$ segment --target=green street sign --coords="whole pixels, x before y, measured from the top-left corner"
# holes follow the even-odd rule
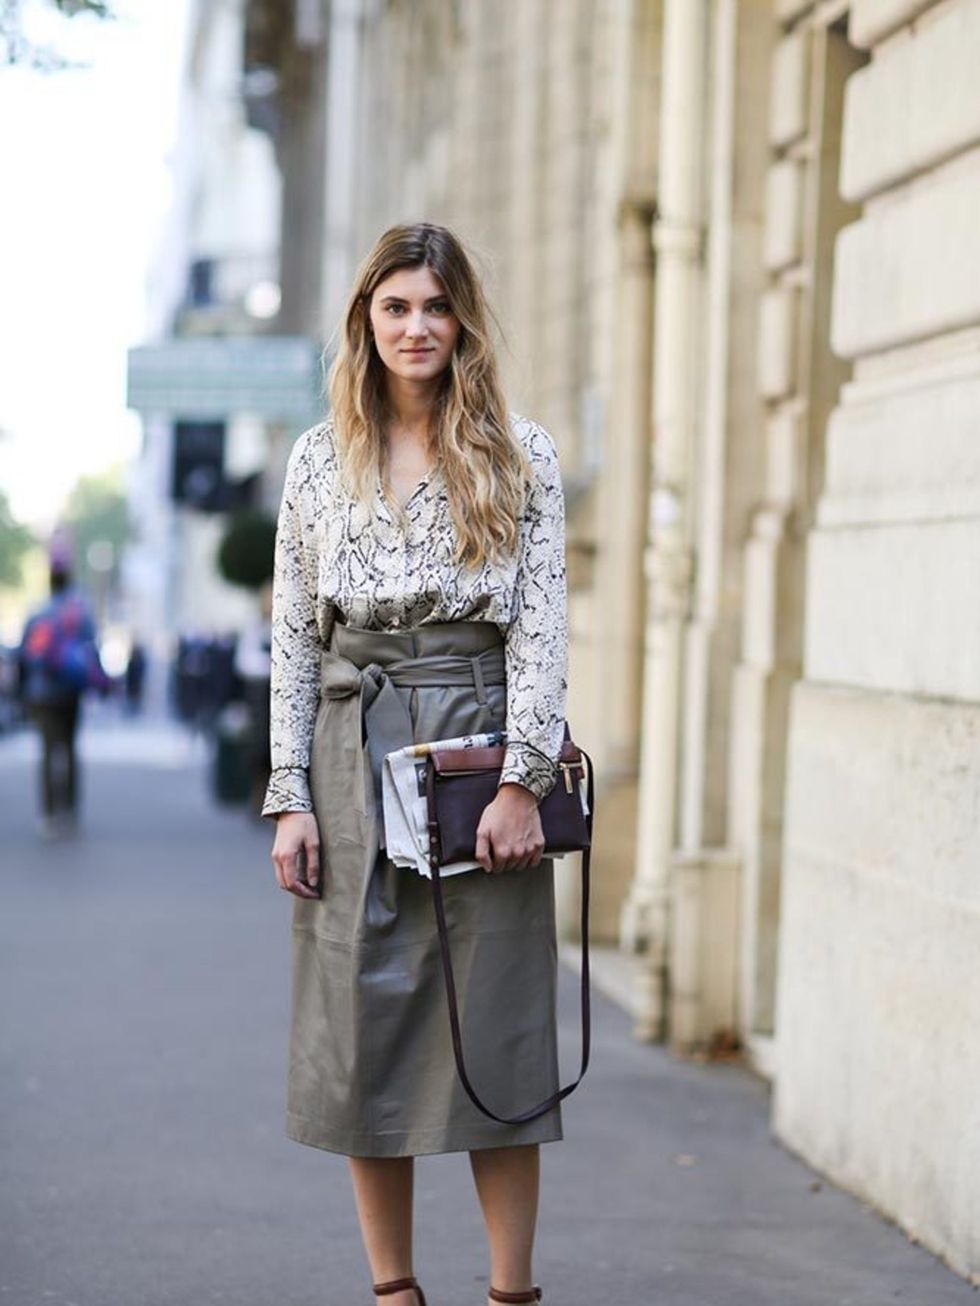
[[[308,337],[261,336],[253,337],[186,337],[128,350],[127,406],[140,412],[193,420],[224,418],[236,414],[248,414],[286,421],[310,422],[322,413],[320,347]]]

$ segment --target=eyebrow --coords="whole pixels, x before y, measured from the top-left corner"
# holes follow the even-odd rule
[[[409,301],[402,297],[392,295],[388,295],[382,298],[381,303],[396,302],[406,303]],[[449,299],[446,294],[442,294],[431,297],[424,302],[430,303]]]

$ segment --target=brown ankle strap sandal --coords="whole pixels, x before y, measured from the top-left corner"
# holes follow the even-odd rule
[[[542,1289],[536,1285],[530,1290],[522,1292],[507,1292],[495,1289],[491,1286],[488,1291],[488,1295],[491,1300],[496,1302],[516,1304],[521,1303],[532,1303],[539,1302],[542,1297]]]
[[[373,1285],[373,1290],[376,1296],[385,1296],[407,1290],[414,1290],[418,1299],[418,1306],[428,1306],[423,1292],[414,1276],[410,1277]]]

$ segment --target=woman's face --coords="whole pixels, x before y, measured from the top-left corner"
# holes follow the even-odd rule
[[[371,299],[369,317],[378,353],[389,371],[406,380],[433,380],[448,366],[461,328],[459,320],[452,311],[441,281],[431,269],[424,267],[398,269],[376,285]]]

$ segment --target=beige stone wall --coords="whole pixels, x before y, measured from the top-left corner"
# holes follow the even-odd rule
[[[553,430],[570,472],[578,463],[582,429],[582,395],[589,383],[595,336],[588,313],[597,269],[585,251],[594,215],[596,159],[601,147],[601,122],[592,111],[603,94],[605,36],[610,22],[597,23],[598,12],[612,8],[608,0],[530,0],[516,7],[504,0],[448,5],[441,0],[403,0],[374,6],[365,23],[353,260],[363,254],[382,230],[394,222],[428,219],[452,224],[476,254],[505,331],[506,345],[502,358],[513,406],[526,408]]]
[[[769,154],[765,191],[764,262],[768,281],[758,298],[756,386],[764,407],[764,467],[742,554],[744,582],[740,660],[734,683],[728,837],[741,856],[739,1018],[740,1032],[760,1065],[770,1071],[780,919],[788,718],[791,690],[801,673],[806,590],[805,555],[807,532],[822,485],[826,423],[851,367],[832,353],[828,330],[835,238],[855,210],[840,198],[841,121],[845,83],[864,56],[849,43],[841,19],[829,23],[827,6],[783,3],[772,49],[767,133]]]
[[[980,113],[976,91],[976,55],[980,48],[980,2],[963,0],[928,5],[904,0],[854,0],[848,38],[873,58],[849,77],[845,88],[839,187],[857,212],[836,237],[829,336],[833,351],[853,369],[828,418],[824,474],[808,541],[803,679],[792,692],[778,984],[775,1124],[781,1137],[821,1168],[877,1205],[965,1273],[980,1273],[980,967],[978,794],[980,790],[980,492],[980,254],[973,217],[980,197]]]

